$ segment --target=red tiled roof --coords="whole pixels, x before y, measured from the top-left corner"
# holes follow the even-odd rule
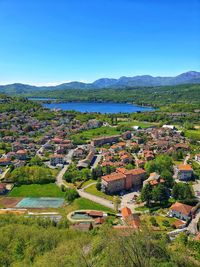
[[[124,220],[125,219],[131,215],[132,213],[130,209],[131,208],[125,207],[121,209],[121,213]]]
[[[178,169],[181,171],[192,171],[193,170],[191,166],[188,164],[180,164],[179,166],[178,164]]]
[[[184,204],[177,202],[171,206],[170,209],[171,210],[173,210],[181,213],[182,214],[186,215],[187,216],[191,211],[191,210],[193,207],[189,205]]]
[[[88,211],[87,213],[88,215],[98,217],[96,216],[100,217],[103,217],[103,212],[97,211]]]
[[[114,172],[108,175],[102,176],[102,179],[108,182],[111,181],[120,180],[125,178],[127,177],[123,174],[118,172]]]

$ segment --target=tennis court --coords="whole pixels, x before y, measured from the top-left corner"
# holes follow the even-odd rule
[[[64,203],[64,199],[62,198],[49,198],[45,197],[43,198],[25,198],[20,201],[16,206],[18,208],[57,208],[61,207]]]

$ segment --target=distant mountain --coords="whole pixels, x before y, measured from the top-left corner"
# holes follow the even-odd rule
[[[57,86],[43,86],[41,87],[23,84],[17,83],[8,85],[4,85],[0,86],[0,93],[16,94],[20,94],[38,91],[51,90],[79,89],[92,89],[113,88],[138,87],[164,86],[170,86],[182,84],[195,84],[200,83],[200,72],[192,71],[188,71],[190,72],[183,73],[177,76],[173,77],[154,77],[149,75],[145,75],[130,77],[126,77],[124,76],[118,79],[102,78],[97,80],[92,83],[75,82],[65,83],[61,84]]]

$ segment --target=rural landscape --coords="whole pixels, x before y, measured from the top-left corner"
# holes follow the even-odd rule
[[[155,1],[104,0],[100,3],[91,0],[61,1],[9,1],[0,1],[0,26],[3,38],[0,44],[0,223],[0,267],[185,267],[200,267],[200,67],[198,26],[200,22],[197,10],[200,9],[199,1],[167,1],[163,3]]]

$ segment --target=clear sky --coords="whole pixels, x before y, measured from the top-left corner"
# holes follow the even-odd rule
[[[0,84],[18,82],[34,84],[52,84],[75,80],[89,82],[102,77],[108,77],[117,78],[121,76],[132,76],[140,74],[162,75],[160,76],[174,75],[191,70],[200,71],[200,0],[64,0],[0,0]]]

